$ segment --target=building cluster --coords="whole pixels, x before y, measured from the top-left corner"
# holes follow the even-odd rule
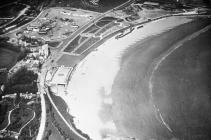
[[[6,139],[9,138],[7,139],[12,138],[18,139],[19,135],[20,134],[13,131],[5,130],[1,130],[0,133],[0,139]]]
[[[24,99],[29,99],[36,98],[39,94],[25,93],[20,93],[20,97]]]
[[[46,45],[43,45],[39,47],[33,47],[29,48],[30,52],[31,53],[28,53],[26,57],[25,57],[23,61],[24,61],[26,67],[30,69],[35,69],[40,67],[38,66],[41,66],[45,61],[49,55],[49,49],[48,44],[44,44]]]
[[[41,24],[42,25],[38,27],[34,26],[37,28],[38,28],[38,33],[41,34],[46,34],[54,28],[57,24],[56,20],[55,19],[51,19],[47,21]],[[30,27],[32,27],[31,25]]]
[[[18,62],[14,67],[9,70],[9,73],[14,73],[19,69],[24,66],[29,70],[31,70],[35,72],[37,71],[37,73],[40,69],[42,65],[46,60],[48,57],[50,53],[50,48],[49,50],[48,44],[44,44],[44,45],[36,47],[33,47],[27,48],[29,51],[24,59]]]
[[[17,95],[17,93],[13,93],[15,94],[10,94],[2,96],[2,99],[8,98],[13,99],[15,99]]]
[[[114,16],[118,17],[125,20],[126,21],[130,23],[131,22],[138,20],[142,18],[144,18],[144,12],[153,10],[152,11],[157,9],[169,11],[182,12],[182,10],[178,10],[178,9],[182,9],[184,8],[182,4],[178,2],[175,1],[171,2],[165,1],[167,2],[162,2],[155,0],[148,1],[136,0],[137,1],[121,10],[120,10],[114,12],[115,14]]]
[[[35,36],[28,37],[24,35],[22,35],[24,34],[20,32],[18,33],[17,33],[15,38],[11,38],[7,41],[10,43],[13,44],[20,46],[27,47],[34,47],[43,45],[45,42],[44,40],[40,38],[36,38]]]
[[[34,94],[26,92],[27,93],[20,93],[20,95],[19,96],[24,99],[30,99],[35,98],[39,96],[39,94]],[[11,99],[15,99],[17,97],[17,93],[13,93],[15,94],[10,94],[2,96],[2,99],[10,98]]]
[[[137,14],[143,10],[142,8],[142,4],[136,3],[134,3],[126,7],[121,10],[118,10],[114,12],[114,16],[120,18],[120,19],[124,19],[126,21],[132,21],[140,19],[140,16],[141,15]]]
[[[79,28],[79,25],[77,25],[75,19],[74,21],[74,16],[76,19],[76,16],[83,16],[83,15],[75,13],[73,13],[65,11],[59,11],[59,10],[55,13],[49,14],[47,13],[46,15],[35,22],[27,26],[27,28],[25,28],[24,32],[23,32],[25,36],[36,36],[37,38],[41,36],[45,41],[48,41],[56,39],[54,38],[61,39],[66,38],[68,33],[72,33],[73,32]],[[62,28],[63,26],[67,26],[68,27],[64,29]],[[83,14],[86,16],[88,15]],[[53,16],[51,15],[54,14]],[[89,16],[88,18],[90,18]]]

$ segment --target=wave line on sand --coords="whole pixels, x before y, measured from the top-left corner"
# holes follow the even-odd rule
[[[158,21],[160,22],[146,24],[141,30],[135,30],[131,33],[124,37],[117,40],[113,37],[109,39],[104,43],[98,47],[97,51],[92,52],[84,59],[78,64],[69,82],[67,89],[68,94],[62,97],[68,105],[70,109],[69,112],[72,116],[75,116],[74,121],[75,126],[83,132],[87,134],[94,140],[101,140],[110,134],[115,135],[119,133],[118,129],[111,116],[110,112],[106,112],[102,115],[103,109],[106,109],[105,106],[112,106],[111,91],[114,80],[120,69],[121,58],[124,53],[129,47],[136,46],[144,39],[153,35],[157,35],[168,30],[173,28],[179,25],[192,21],[192,19],[183,18],[179,17],[179,21],[177,16],[163,20]],[[99,92],[103,89],[103,93]]]
[[[211,30],[211,25],[209,25],[204,28],[186,37],[174,45],[166,52],[158,58],[158,60],[155,65],[151,73],[151,75],[149,81],[149,86],[150,96],[152,100],[154,98],[152,96],[153,92],[153,87],[152,80],[155,72],[159,67],[162,62],[171,54],[177,49],[181,47],[184,43],[195,38],[201,34],[209,30],[210,28]],[[159,121],[171,132],[173,132],[169,125],[165,121],[158,107],[156,107],[156,106],[153,102],[153,100],[152,102],[154,107],[158,114],[159,114],[160,120],[157,121]]]

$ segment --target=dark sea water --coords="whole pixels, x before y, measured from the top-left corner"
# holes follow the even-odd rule
[[[206,140],[211,139],[211,78],[211,39],[210,41],[211,33],[211,28],[210,30],[202,34],[196,38],[187,42],[165,59],[155,73],[154,78],[154,93],[155,101],[158,106],[165,117],[167,122],[172,128],[175,134],[186,139],[197,140]]]
[[[114,114],[113,118],[118,129],[122,133],[127,136],[135,137],[139,140],[170,140],[174,138],[181,140],[210,140],[211,136],[209,132],[211,132],[211,60],[211,43],[210,38],[211,34],[211,30],[204,33],[193,39],[188,41],[166,58],[161,64],[155,72],[152,79],[152,98],[150,93],[149,78],[150,80],[152,69],[154,64],[160,56],[175,44],[187,36],[211,24],[209,20],[204,20],[199,19],[191,23],[187,23],[154,37],[150,38],[133,48],[130,48],[123,56],[121,68],[114,82],[112,92],[112,96],[114,104],[113,108]],[[160,113],[164,120],[171,128],[172,132],[170,132],[161,120]],[[154,104],[159,111],[155,110]]]

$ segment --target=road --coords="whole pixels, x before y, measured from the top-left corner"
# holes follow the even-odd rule
[[[23,25],[15,29],[4,34],[0,35],[0,37],[4,37],[10,34],[18,32],[20,30],[21,30],[26,27],[33,22],[42,16],[42,14],[46,12],[46,10],[42,11],[41,11],[37,17],[31,21],[26,24]]]
[[[62,43],[60,46],[62,49],[60,50],[61,52],[67,47],[69,43],[81,33],[96,22],[102,18],[107,14],[112,11],[116,9],[117,9],[119,8],[116,8],[112,9],[107,12],[102,14],[96,18],[92,20],[88,23],[83,26],[75,32],[67,39],[63,42]],[[48,88],[42,87],[45,88],[47,95],[51,103],[55,109],[58,114],[64,122],[68,127],[69,129],[73,131],[76,135],[85,140],[87,138],[85,138],[72,127],[66,120],[58,109],[54,102],[50,96],[50,94],[47,89]],[[131,0],[129,1],[125,3],[127,4],[122,4],[125,6],[132,3],[133,1]],[[52,56],[51,60],[48,60],[49,62],[55,58],[53,57]],[[45,67],[48,67],[49,64],[45,65]],[[121,5],[117,7],[122,7],[122,5]],[[43,76],[46,74],[42,74]],[[48,71],[43,72],[45,73]],[[147,21],[150,22],[152,21]]]
[[[29,108],[25,108],[30,110],[33,111],[33,115],[31,119],[25,124],[20,128],[19,132],[14,132],[13,130],[13,132],[18,134],[19,135],[20,135],[22,130],[34,119],[36,115],[35,111]],[[9,111],[8,118],[8,123],[6,127],[4,129],[0,130],[1,131],[5,131],[11,123],[11,114],[15,109],[19,108],[19,104],[17,105],[13,108],[13,109]]]
[[[40,92],[41,104],[41,117],[39,130],[36,140],[42,140],[43,135],[45,130],[46,118],[46,105],[45,100],[44,93],[41,89],[40,91],[40,86],[38,86],[39,92]]]
[[[12,20],[9,22],[8,22],[5,24],[1,26],[0,27],[0,28],[4,28],[9,24],[13,22],[14,22],[23,15],[25,14],[25,12],[31,7],[28,5],[25,6],[27,7],[20,11],[20,12],[17,17],[16,17]],[[8,26],[7,28],[9,28]]]
[[[8,117],[8,123],[6,127],[5,125],[5,128],[1,130],[0,131],[5,131],[10,124],[11,123],[10,118],[11,114],[13,111],[14,110],[17,108],[18,108],[18,106],[14,106],[16,107],[8,112],[9,113],[7,119]]]
[[[63,51],[70,42],[81,33],[93,24],[102,18],[107,14],[112,11],[119,8],[120,7],[126,6],[134,2],[134,0],[130,0],[126,2],[121,5],[110,10],[102,14],[89,22],[80,28],[75,32],[67,39],[65,40],[67,41],[61,42],[63,43],[59,46],[62,48],[60,51]],[[40,76],[43,79],[40,82],[40,88],[43,88],[41,89],[46,91],[45,92],[47,95],[51,103],[55,109],[58,114],[61,118],[71,131],[75,134],[80,138],[84,140],[87,140],[87,138],[86,138],[76,131],[75,128],[72,127],[63,116],[60,111],[59,111],[57,107],[52,99],[48,90],[44,85],[45,84],[44,81],[45,76],[47,72],[47,68],[49,67],[49,64],[44,64],[44,67]],[[48,62],[50,62],[55,58],[53,57],[52,56],[51,60],[48,60]],[[36,140],[40,140],[41,136],[38,137],[40,138]],[[40,135],[44,133],[42,132],[40,132]]]
[[[62,51],[67,47],[69,43],[73,41],[74,38],[75,40],[75,38],[89,27],[94,24],[99,20],[105,16],[107,14],[115,10],[116,9],[118,9],[120,7],[124,7],[133,3],[134,1],[135,0],[130,0],[126,2],[106,12],[97,17],[86,24],[80,28],[75,32],[59,46],[63,48],[62,49],[61,51]]]
[[[31,119],[19,130],[18,134],[21,134],[22,129],[23,129],[34,119],[36,115],[35,111],[29,108],[26,109],[28,109],[32,111],[33,111],[33,115]]]
[[[88,139],[83,136],[72,127],[63,116],[60,112],[52,99],[48,90],[48,88],[45,89],[47,90],[45,90],[48,97],[51,103],[55,109],[58,114],[61,118],[71,131],[75,134],[80,138],[84,140],[86,140]]]

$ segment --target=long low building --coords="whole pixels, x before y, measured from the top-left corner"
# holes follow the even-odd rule
[[[68,80],[73,69],[72,67],[67,67],[62,66],[49,70],[45,78],[45,80],[47,84],[50,88],[51,92],[58,96],[65,93],[67,84],[68,84]]]
[[[62,85],[66,86],[68,82],[68,79],[70,75],[73,68],[72,67],[68,67],[60,66],[62,67],[58,67],[57,71],[55,72],[50,83],[52,85]]]

